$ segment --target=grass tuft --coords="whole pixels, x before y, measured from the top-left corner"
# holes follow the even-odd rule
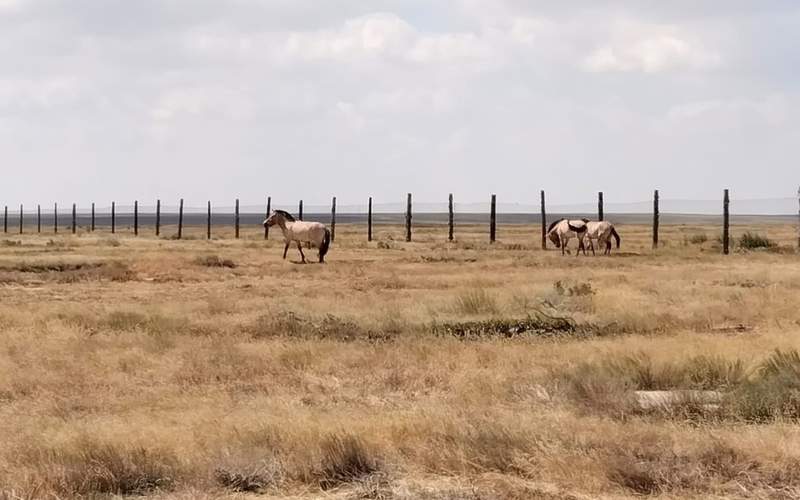
[[[379,461],[367,448],[365,444],[361,439],[349,434],[342,435],[334,434],[323,441],[321,446],[322,460],[319,476],[320,486],[324,489],[330,489],[343,484],[361,480],[379,471],[380,467]]]

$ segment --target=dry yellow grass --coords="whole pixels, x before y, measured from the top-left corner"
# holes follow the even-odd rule
[[[623,498],[658,492],[666,497],[797,497],[800,493],[800,433],[790,410],[756,421],[746,411],[642,413],[625,406],[629,380],[599,380],[602,363],[645,357],[665,385],[693,380],[664,370],[678,370],[701,353],[727,364],[739,360],[748,381],[776,348],[788,353],[800,346],[800,263],[794,250],[739,252],[725,258],[715,249],[717,228],[668,226],[661,233],[667,245],[652,254],[648,227],[622,226],[623,251],[611,257],[561,257],[558,251],[541,252],[535,227],[501,226],[497,244],[489,246],[484,227],[457,227],[458,242],[446,243],[443,228],[419,228],[412,244],[401,242],[402,228],[382,227],[367,245],[360,227],[340,225],[327,265],[301,265],[281,260],[282,242],[262,240],[260,228],[247,229],[243,239],[200,240],[201,228],[191,228],[188,241],[81,233],[77,236],[7,236],[0,252],[0,498],[89,497],[139,493],[158,498],[240,498],[255,492],[274,497],[321,498]],[[441,334],[440,325],[492,324],[527,318],[561,318],[575,331],[509,336],[483,333],[463,339]],[[797,234],[791,225],[762,228],[735,227],[734,236],[753,229],[788,247]],[[788,374],[788,403],[800,401],[800,390]]]

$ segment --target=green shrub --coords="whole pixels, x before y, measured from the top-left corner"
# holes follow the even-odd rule
[[[764,236],[762,236],[756,233],[752,233],[748,231],[742,235],[739,241],[739,247],[745,249],[753,249],[766,248],[768,249],[777,247],[777,243]]]

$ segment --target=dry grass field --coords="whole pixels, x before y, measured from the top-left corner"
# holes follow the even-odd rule
[[[664,248],[651,252],[647,226],[621,226],[622,249],[610,257],[562,257],[558,251],[541,252],[535,227],[500,226],[496,245],[488,245],[485,227],[457,227],[457,242],[446,243],[444,227],[418,228],[413,243],[401,242],[402,227],[381,227],[369,245],[361,227],[340,225],[327,264],[298,265],[296,248],[284,262],[280,240],[263,241],[259,227],[248,228],[242,239],[201,240],[203,228],[191,228],[183,241],[125,234],[29,235],[0,237],[0,498],[104,498],[119,495],[146,495],[150,498],[287,498],[383,499],[628,498],[654,494],[666,498],[799,498],[800,490],[800,259],[793,248],[794,226],[734,227],[736,238],[749,229],[771,237],[779,247],[720,255],[715,227],[663,226]],[[642,405],[635,390],[714,391],[711,404],[686,391],[669,404]]]

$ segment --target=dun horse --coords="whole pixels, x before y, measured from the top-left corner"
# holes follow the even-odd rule
[[[616,240],[616,248],[620,248],[620,243],[621,239],[614,226],[609,221],[590,221],[587,219],[582,219],[586,224],[587,229],[585,237],[589,240],[589,244],[594,256],[595,252],[593,240],[597,240],[599,246],[605,246],[604,254],[608,256],[611,252],[611,236]]]
[[[301,243],[305,242],[315,247],[319,248],[319,262],[324,264],[324,257],[328,251],[331,238],[330,230],[326,228],[322,223],[314,222],[296,221],[292,215],[285,211],[281,210],[273,210],[269,217],[263,223],[265,227],[277,225],[282,231],[285,241],[285,246],[283,256],[284,260],[291,242],[296,242],[303,263],[307,263],[303,252]]]
[[[583,241],[587,231],[587,224],[582,220],[576,220],[560,219],[550,224],[547,235],[556,246],[561,248],[563,256],[568,251],[567,246],[570,239],[574,237],[578,239],[579,246],[575,256],[577,256],[582,248],[585,256],[586,250]]]

